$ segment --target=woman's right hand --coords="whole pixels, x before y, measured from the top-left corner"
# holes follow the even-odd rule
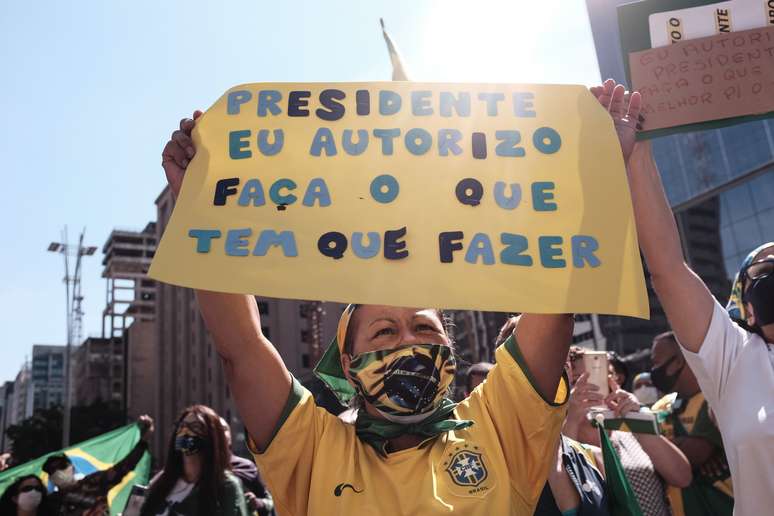
[[[189,118],[182,119],[178,129],[173,132],[162,153],[162,164],[171,190],[176,199],[179,194],[186,168],[195,154],[196,150],[191,135],[197,119],[202,115],[202,111],[196,110],[193,114],[193,119]]]
[[[576,439],[579,430],[582,424],[586,421],[588,412],[592,407],[604,405],[604,398],[599,392],[599,387],[594,384],[588,382],[589,374],[585,371],[577,380],[571,391],[568,406],[568,410],[564,432],[566,436]]]

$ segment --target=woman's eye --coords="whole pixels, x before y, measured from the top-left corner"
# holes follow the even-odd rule
[[[387,327],[379,330],[375,333],[374,338],[376,338],[385,335],[390,335],[394,334],[394,330],[391,328]]]

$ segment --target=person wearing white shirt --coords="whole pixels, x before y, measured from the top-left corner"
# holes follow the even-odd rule
[[[774,247],[763,249],[743,272],[744,283],[741,302],[747,315],[743,327],[733,321],[713,297],[703,282],[685,262],[676,224],[648,143],[640,140],[634,147],[627,169],[639,242],[651,276],[651,281],[684,354],[716,416],[729,462],[735,494],[734,513],[738,516],[770,514],[774,505],[774,352],[772,346],[774,336]],[[623,86],[609,79],[603,87],[593,88],[592,92],[611,113],[640,110],[641,97],[635,92],[627,100]],[[626,128],[616,127],[619,133]]]

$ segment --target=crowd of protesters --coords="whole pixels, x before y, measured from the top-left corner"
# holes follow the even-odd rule
[[[182,411],[169,438],[163,469],[150,481],[140,515],[272,515],[276,503],[278,514],[431,514],[454,511],[465,514],[616,515],[622,494],[610,486],[621,484],[642,515],[766,515],[774,504],[774,242],[750,252],[737,275],[728,307],[724,309],[685,263],[675,223],[647,143],[635,143],[640,98],[609,81],[591,91],[612,115],[626,164],[640,244],[654,287],[673,330],[653,338],[650,369],[636,375],[624,358],[608,354],[609,371],[603,385],[594,382],[582,359],[588,351],[571,345],[572,315],[523,314],[508,320],[497,338],[495,364],[479,363],[468,367],[463,398],[456,404],[448,395],[456,370],[454,345],[442,312],[434,309],[349,304],[341,316],[335,338],[314,371],[342,406],[350,407],[341,418],[316,404],[313,395],[292,376],[261,328],[255,297],[197,291],[199,307],[213,339],[246,430],[254,462],[232,455],[229,425],[210,408],[198,404]],[[142,418],[143,439],[127,457],[112,468],[77,480],[67,455],[52,455],[43,466],[55,488],[51,494],[35,474],[18,478],[1,497],[2,514],[105,514],[108,492],[138,460],[153,424]],[[190,134],[200,113],[182,121],[164,150],[163,164],[174,195],[178,194],[186,166],[196,151]],[[637,414],[655,422],[655,432],[630,431]],[[621,424],[614,429],[605,427],[611,420]],[[269,495],[258,469],[273,492]]]

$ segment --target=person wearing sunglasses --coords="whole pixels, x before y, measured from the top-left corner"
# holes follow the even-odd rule
[[[762,248],[740,273],[739,309],[744,310],[744,326],[734,322],[714,298],[705,284],[686,264],[677,227],[648,141],[638,141],[627,164],[627,170],[639,243],[650,273],[652,283],[689,366],[698,379],[699,385],[716,417],[730,467],[735,497],[735,515],[770,514],[774,503],[774,347],[774,277],[772,269],[774,246]],[[625,87],[610,80],[604,86],[592,89],[602,105],[614,113],[626,112]],[[633,92],[629,102],[640,101],[639,95]]]
[[[44,503],[47,493],[46,489],[38,476],[31,474],[19,478],[7,488],[0,499],[0,514],[4,516],[47,516],[51,513],[48,512]]]
[[[183,410],[176,423],[168,441],[166,459],[162,471],[151,480],[145,501],[140,511],[140,516],[248,516],[241,484],[231,471],[229,463],[231,455],[224,427],[219,416],[212,408],[202,405],[194,405]]]

